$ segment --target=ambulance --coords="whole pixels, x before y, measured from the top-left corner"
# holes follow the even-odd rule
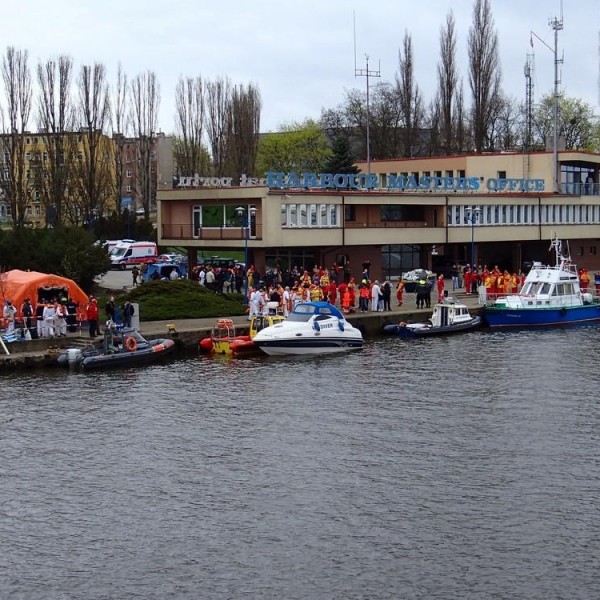
[[[139,241],[118,243],[110,252],[109,257],[111,261],[111,266],[118,269],[125,270],[128,266],[139,265],[146,262],[155,262],[157,258],[157,243],[146,241]]]

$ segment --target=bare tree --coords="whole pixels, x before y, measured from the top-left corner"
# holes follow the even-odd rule
[[[403,143],[402,154],[406,157],[413,156],[418,140],[418,133],[421,127],[423,118],[423,112],[421,94],[414,77],[414,62],[411,36],[405,31],[403,42],[403,47],[399,52],[399,69],[396,75],[396,87],[398,91],[399,105],[403,123]]]
[[[31,76],[28,64],[28,51],[17,50],[13,47],[8,47],[2,62],[2,74],[6,96],[6,122],[3,128],[4,132],[0,138],[0,156],[4,162],[4,168],[0,169],[0,188],[12,212],[13,226],[16,229],[23,227],[27,219],[26,209],[27,209],[29,186],[25,150],[25,136],[30,116],[32,100]]]
[[[468,45],[469,67],[469,81],[473,98],[472,115],[473,138],[476,153],[486,149],[491,141],[489,137],[489,128],[499,109],[499,102],[501,73],[498,50],[498,36],[494,29],[494,25],[491,9],[490,0],[475,0],[473,12],[473,23],[469,30]]]
[[[229,140],[228,135],[229,125],[228,121],[229,117],[229,108],[231,100],[231,81],[227,78],[220,78],[213,82],[208,82],[206,86],[207,98],[207,132],[212,156],[214,175],[221,177],[227,174],[230,157],[228,144]]]
[[[258,88],[250,84],[246,88],[242,85],[233,87],[230,101],[228,123],[228,141],[227,145],[230,150],[230,160],[231,170],[230,175],[239,179],[242,174],[252,175],[255,171],[260,129],[261,98]]]
[[[453,128],[455,132],[455,149],[458,153],[465,152],[467,148],[467,130],[465,121],[464,102],[464,87],[462,79],[455,95],[455,112],[453,122]]]
[[[457,91],[456,46],[455,20],[452,11],[446,17],[445,26],[440,27],[440,61],[437,66],[441,145],[444,153],[449,154],[455,149],[454,126],[454,119],[453,108],[456,100],[455,95]]]
[[[203,79],[199,76],[195,78],[179,78],[176,89],[176,113],[175,117],[177,137],[175,144],[175,154],[178,175],[206,174],[208,166],[206,162],[207,152],[202,142],[205,113],[205,88]]]
[[[103,215],[114,188],[113,154],[112,145],[105,134],[110,121],[110,106],[108,85],[106,81],[106,71],[104,65],[96,63],[92,66],[86,65],[82,66],[78,83],[79,95],[78,118],[80,124],[77,155],[74,159],[78,175],[77,206],[77,213],[71,216],[72,221],[76,217],[91,226],[95,219]]]
[[[37,73],[39,87],[38,106],[38,122],[39,130],[36,139],[41,140],[35,151],[35,185],[45,209],[47,227],[64,224],[66,215],[74,216],[72,207],[65,207],[70,189],[73,184],[73,160],[76,148],[73,132],[75,120],[73,103],[71,97],[72,71],[72,59],[67,56],[61,56],[56,60],[49,60],[45,63],[38,64]]]
[[[160,104],[160,87],[155,73],[150,70],[135,77],[131,85],[131,120],[133,132],[137,145],[138,162],[136,172],[136,193],[140,199],[144,210],[145,218],[148,220],[156,188],[153,184],[152,167],[153,155],[155,160],[153,146],[156,138],[159,108]]]
[[[127,75],[123,73],[121,63],[118,64],[116,83],[114,89],[112,105],[112,135],[115,146],[114,167],[115,172],[114,207],[117,214],[121,209],[121,203],[122,191],[124,183],[124,158],[128,125],[127,101],[128,95],[128,80]]]

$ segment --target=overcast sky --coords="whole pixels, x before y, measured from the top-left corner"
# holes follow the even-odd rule
[[[208,80],[227,75],[234,84],[254,83],[260,90],[263,103],[261,131],[274,131],[280,124],[320,117],[322,107],[332,108],[343,102],[347,89],[366,89],[365,77],[355,78],[354,40],[356,36],[356,67],[365,69],[365,54],[370,57],[369,69],[381,71],[381,77],[370,82],[393,81],[398,67],[398,52],[406,30],[412,37],[417,82],[427,103],[435,95],[440,29],[451,9],[457,24],[459,75],[464,79],[466,103],[471,104],[468,83],[466,40],[472,20],[473,0],[295,0],[222,0],[218,2],[203,0],[0,0],[0,50],[10,45],[29,51],[31,65],[65,53],[72,57],[77,67],[95,61],[105,63],[112,83],[120,60],[129,78],[147,70],[156,72],[161,88],[160,129],[168,134],[174,130],[174,90],[179,76],[201,76]],[[553,52],[533,36],[534,47],[530,46],[531,30],[553,49],[555,36],[548,20],[561,16],[560,0],[492,0],[492,11],[499,38],[503,90],[520,101],[525,95],[524,66],[528,52],[535,55],[535,99],[552,91],[554,79]],[[569,96],[581,98],[598,111],[600,0],[563,0],[564,31],[559,32],[559,56],[565,55],[561,71],[561,89]]]

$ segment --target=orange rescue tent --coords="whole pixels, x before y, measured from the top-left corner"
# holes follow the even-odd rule
[[[0,291],[3,306],[5,300],[10,300],[20,314],[21,307],[25,299],[29,298],[34,307],[39,303],[70,298],[82,308],[88,303],[88,297],[74,281],[61,276],[30,271],[14,270],[0,274]]]

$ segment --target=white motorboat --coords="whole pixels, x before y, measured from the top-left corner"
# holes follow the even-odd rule
[[[398,335],[402,337],[427,337],[439,335],[444,335],[467,331],[477,328],[481,325],[481,318],[470,314],[468,307],[464,304],[456,302],[452,298],[448,298],[443,302],[439,303],[434,306],[432,315],[427,322],[417,323],[410,323],[402,322],[398,324],[391,324],[385,325],[383,329],[384,333],[392,335]]]
[[[344,351],[359,349],[363,346],[363,337],[361,331],[350,324],[336,307],[326,302],[316,302],[299,303],[283,322],[275,324],[258,332],[253,340],[254,344],[267,354],[272,355],[290,355],[334,353]]]

